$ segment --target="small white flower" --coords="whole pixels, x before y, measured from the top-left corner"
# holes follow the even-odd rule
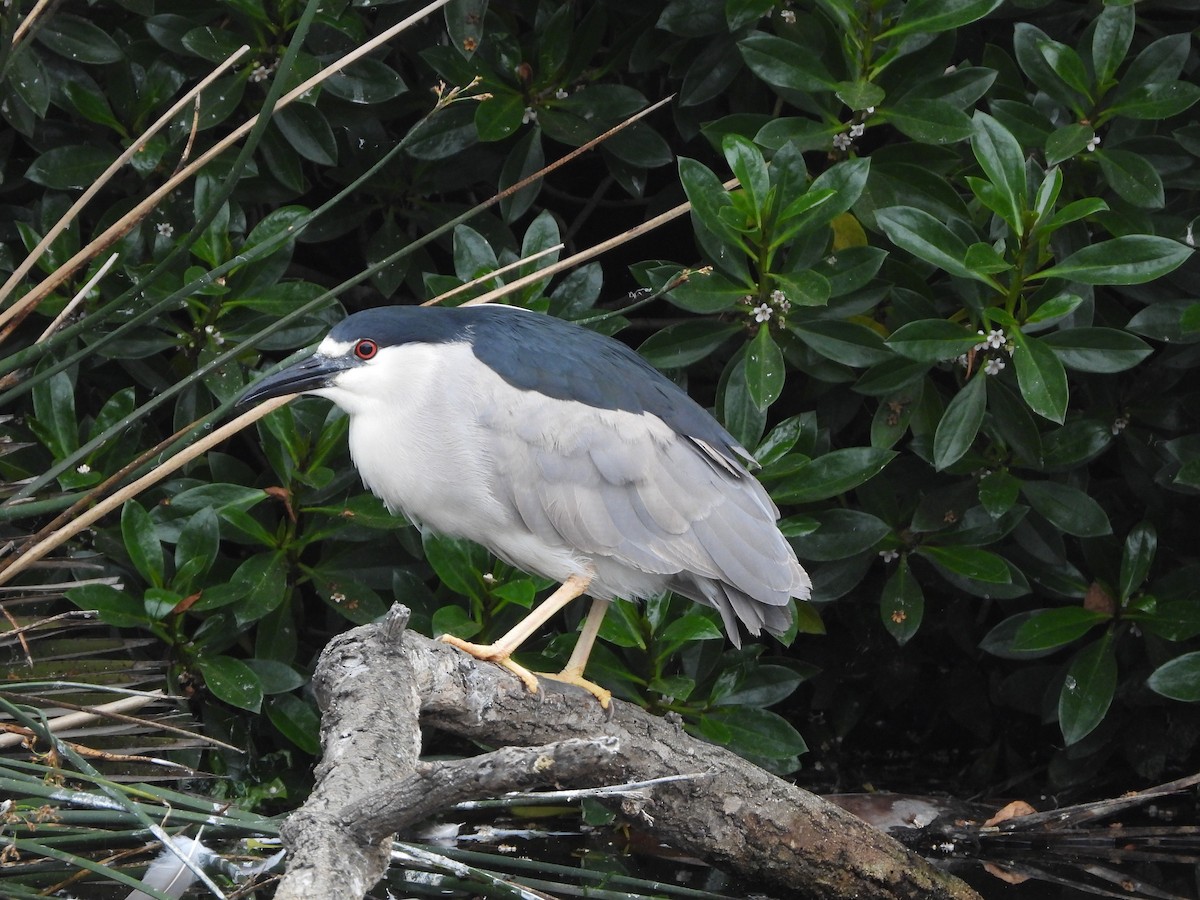
[[[976,353],[985,351],[989,348],[989,344],[986,333],[982,330],[978,330],[977,333],[980,336],[985,338],[985,340],[975,345],[973,349]]]
[[[1095,151],[1101,142],[1101,138],[1097,135],[1094,135],[1087,143],[1086,148],[1088,152]]]
[[[860,123],[851,126],[849,133],[851,140],[861,137],[865,132],[865,125]]]
[[[771,318],[772,310],[770,306],[765,303],[763,303],[753,309],[754,320],[758,323],[762,323],[766,322]]]
[[[1189,223],[1186,230],[1184,241],[1189,247],[1196,247],[1196,242],[1193,229],[1194,223]]]
[[[992,376],[996,375],[1006,367],[1006,363],[1002,360],[997,358],[989,358],[985,364],[984,369],[986,375]]]
[[[532,108],[526,108],[522,118],[522,124],[537,123],[537,112]]]
[[[269,79],[272,70],[263,64],[259,64],[251,72],[249,79],[252,83],[259,83]]]
[[[1128,417],[1121,415],[1114,420],[1110,428],[1111,433],[1115,436],[1119,434],[1128,426],[1129,422]]]
[[[786,297],[782,290],[776,289],[771,292],[770,298],[773,303],[780,304],[787,302]]]
[[[330,598],[331,602],[339,604],[344,603],[347,599],[344,593],[335,591],[330,594]]]
[[[161,222],[156,225],[156,230],[159,235],[169,239],[173,236],[174,230],[172,225],[168,222]]]
[[[830,266],[833,266],[837,264],[837,257],[834,255],[830,255],[825,259],[825,263]]]
[[[876,109],[874,106],[868,106],[864,111],[868,116],[874,113]]]
[[[788,9],[780,10],[780,16],[783,21],[788,24],[795,24],[796,18],[796,14],[794,10]]]
[[[90,474],[91,470],[89,465],[85,463],[79,465],[76,469],[77,473],[81,475],[85,475]]]
[[[848,133],[839,133],[833,137],[833,146],[835,150],[846,151],[852,146],[853,140],[852,136]]]
[[[964,353],[960,355],[956,358],[956,361],[961,367],[966,368],[968,367],[969,363],[968,355]]]
[[[891,549],[879,551],[879,555],[884,563],[889,563],[899,558],[900,554],[898,550]]]
[[[554,95],[556,99],[562,100],[568,98],[568,93],[565,88],[559,87],[556,91]]]
[[[996,329],[988,332],[986,342],[989,347],[993,349],[999,349],[1005,345],[1006,339],[1002,329]]]

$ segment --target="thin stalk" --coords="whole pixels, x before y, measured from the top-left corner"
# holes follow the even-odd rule
[[[445,5],[450,0],[436,0],[332,64],[283,96],[264,113],[256,114],[171,177],[113,225],[0,316],[0,326],[18,313],[14,311],[38,304],[79,267],[122,237],[165,197],[193,175],[255,128],[261,119],[270,117],[346,66],[408,28],[431,12]],[[289,47],[289,53],[296,46],[294,42]]]
[[[5,302],[24,277],[53,242],[75,219],[86,205],[115,174],[145,146],[149,139],[169,123],[184,108],[195,100],[202,91],[249,50],[249,45],[243,45],[188,91],[157,120],[144,131],[79,197],[20,264],[0,289],[0,306]],[[4,325],[14,313],[10,310],[0,314],[0,326]]]

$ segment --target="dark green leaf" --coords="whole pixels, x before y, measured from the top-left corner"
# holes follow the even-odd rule
[[[1095,73],[1097,84],[1102,87],[1110,81],[1127,54],[1133,36],[1135,17],[1133,4],[1106,4],[1096,20],[1091,39],[1091,52],[1092,68]]]
[[[811,517],[819,526],[814,532],[792,537],[791,542],[799,557],[804,560],[821,562],[844,559],[871,549],[892,530],[890,526],[875,516],[862,511],[846,509],[834,509],[815,513]]]
[[[257,675],[248,665],[240,660],[227,656],[215,656],[196,659],[196,665],[203,677],[206,685],[215,697],[233,706],[253,712],[259,712],[263,698],[263,691]]]
[[[1011,584],[1012,576],[1008,566],[1003,558],[989,551],[967,546],[952,546],[920,545],[915,552],[951,572],[978,581],[997,584]]]
[[[694,274],[665,295],[666,299],[674,305],[687,311],[702,314],[709,314],[723,312],[732,309],[741,301],[749,296],[748,288],[734,282],[717,272],[712,272],[707,274]]]
[[[53,148],[40,155],[29,167],[25,173],[26,178],[45,187],[61,190],[83,189],[91,186],[96,179],[116,158],[116,154],[102,145],[85,144],[58,146]]]
[[[315,107],[302,103],[295,103],[275,113],[273,119],[293,149],[302,157],[319,165],[331,166],[336,164],[338,157],[337,144],[333,132],[323,114]]]
[[[1003,0],[911,0],[904,6],[898,23],[881,34],[880,38],[888,38],[914,33],[933,33],[955,29],[983,18],[1000,6]]]
[[[379,60],[368,58],[363,58],[352,63],[328,78],[323,83],[322,90],[349,103],[369,105],[381,103],[395,98],[407,90],[405,83],[394,70]]]
[[[320,752],[319,733],[320,718],[314,707],[295,695],[286,694],[271,698],[267,706],[267,715],[274,727],[289,740],[310,756],[315,756]]]
[[[707,357],[741,330],[741,326],[712,319],[693,319],[668,326],[652,335],[638,348],[638,352],[654,366],[661,369],[683,368]]]
[[[1112,533],[1107,516],[1097,502],[1081,490],[1062,483],[1043,481],[1026,481],[1022,487],[1022,492],[1032,507],[1054,526],[1065,533],[1080,537],[1096,537]]]
[[[789,302],[796,306],[825,306],[830,298],[830,284],[824,276],[814,271],[800,271],[793,273],[776,273],[773,277],[773,282],[782,291]]]
[[[1191,599],[1159,601],[1149,613],[1142,613],[1131,611],[1126,612],[1126,616],[1137,620],[1144,630],[1170,641],[1185,641],[1200,635],[1200,605]]]
[[[1044,344],[1049,345],[1065,366],[1080,371],[1099,373],[1116,373],[1133,368],[1152,354],[1152,348],[1136,336],[1117,329],[1097,327],[1066,329],[1049,334],[1041,339]]]
[[[1011,646],[1015,651],[1034,651],[1060,648],[1077,640],[1097,625],[1110,621],[1111,616],[1079,606],[1071,606],[1037,611],[1018,628]]]
[[[1002,217],[1018,235],[1023,233],[1023,211],[1026,205],[1026,187],[1025,158],[1018,141],[1000,122],[985,113],[977,111],[973,119],[974,132],[971,139],[974,155],[990,181],[998,191],[1003,202],[1001,213]]]
[[[893,207],[876,212],[876,221],[891,241],[903,249],[953,275],[966,278],[976,278],[981,277],[965,266],[964,262],[967,246],[946,224],[923,210],[911,207]]]
[[[498,141],[508,137],[514,133],[522,126],[526,108],[526,100],[523,95],[515,91],[496,88],[491,91],[492,97],[479,103],[475,113],[475,123],[479,138],[483,141]]]
[[[955,358],[968,351],[981,342],[981,337],[976,333],[972,333],[958,323],[943,319],[926,319],[907,323],[896,330],[887,340],[887,345],[900,355],[910,359],[931,363]]]
[[[1123,549],[1120,571],[1119,599],[1123,605],[1146,580],[1157,549],[1157,534],[1153,525],[1148,522],[1142,522],[1133,528],[1127,536]]]
[[[761,409],[765,409],[778,398],[783,388],[785,376],[785,367],[783,355],[773,338],[768,323],[762,323],[759,327],[756,335],[747,347],[744,359],[746,383],[752,400]]]
[[[765,33],[756,31],[739,42],[739,48],[748,67],[767,84],[787,90],[807,93],[833,90],[837,87],[836,81],[822,65],[817,55],[807,51],[798,44],[786,39]]]
[[[907,136],[918,142],[932,144],[947,144],[970,138],[973,129],[971,119],[961,110],[952,104],[942,100],[913,99],[905,98],[893,106],[881,108],[877,113],[880,118],[890,123]]]
[[[1074,294],[1060,294],[1043,303],[1035,309],[1025,321],[1026,326],[1038,324],[1049,324],[1070,314],[1083,302],[1083,298]]]
[[[1029,278],[1064,278],[1086,284],[1139,284],[1154,280],[1174,270],[1192,255],[1193,250],[1172,239],[1149,235],[1127,235],[1086,246],[1072,254],[1060,263],[1037,273]]]
[[[1095,131],[1090,126],[1072,123],[1058,128],[1047,136],[1044,145],[1047,165],[1054,166],[1084,151],[1095,138]]]
[[[722,744],[739,754],[768,759],[789,759],[806,752],[807,748],[800,734],[782,717],[769,711],[752,707],[741,706],[737,707],[722,707],[704,717],[700,724],[700,731],[708,737],[714,736],[706,723],[717,724],[726,737]]]
[[[867,481],[877,474],[897,455],[894,451],[863,447],[857,447],[832,451],[805,464],[771,492],[776,502],[799,504],[819,501],[842,494]]]
[[[770,181],[766,164],[761,152],[751,141],[737,134],[728,134],[722,142],[723,151],[727,162],[749,200],[752,209],[758,214],[763,210]]]
[[[777,665],[758,665],[753,668],[742,678],[731,686],[729,692],[713,697],[713,705],[758,708],[765,708],[788,698],[804,680],[804,676],[791,668]]]
[[[1013,355],[1020,391],[1031,409],[1043,417],[1059,423],[1064,422],[1069,392],[1064,366],[1051,347],[1038,338],[1026,337],[1018,331],[1013,331],[1010,337],[1016,344],[1016,350]]]
[[[1099,162],[1105,180],[1117,195],[1132,205],[1149,209],[1160,209],[1164,204],[1164,191],[1162,181],[1157,171],[1143,156],[1125,150],[1095,150],[1095,156]]]
[[[1092,92],[1091,81],[1080,57],[1071,47],[1053,40],[1047,39],[1038,42],[1037,49],[1049,67],[1072,89],[1090,100]]]
[[[160,587],[164,584],[164,559],[162,547],[153,522],[146,510],[136,500],[129,500],[123,505],[121,517],[121,528],[124,545],[132,563],[139,573],[149,584]]]
[[[800,323],[789,323],[788,329],[814,350],[829,359],[852,366],[863,367],[893,359],[893,355],[876,331],[856,322],[834,319],[823,319]]]
[[[880,614],[885,627],[899,645],[903,645],[917,633],[923,618],[924,608],[924,597],[919,582],[911,575],[906,555],[901,557],[901,561],[896,571],[884,586],[880,602]]]
[[[1104,718],[1111,704],[1117,686],[1117,668],[1111,635],[1107,635],[1079,651],[1071,662],[1060,694],[1058,707],[1059,723],[1067,747],[1075,744],[1094,730]]]
[[[845,81],[838,83],[835,94],[849,109],[857,111],[881,105],[886,95],[884,90],[874,83],[863,80],[853,82]]]
[[[656,658],[662,660],[670,657],[686,644],[695,641],[720,640],[725,638],[719,627],[705,615],[697,613],[690,613],[672,620],[656,637],[654,648]]]
[[[853,386],[854,391],[870,396],[886,396],[905,389],[920,381],[933,365],[929,362],[916,361],[898,358],[875,365],[867,370]]]
[[[998,517],[1008,512],[1016,502],[1020,493],[1021,482],[1018,478],[1004,471],[989,472],[979,482],[978,494],[981,504],[991,516]]]
[[[151,622],[140,599],[128,591],[121,590],[105,584],[91,584],[69,589],[66,593],[67,599],[83,610],[96,610],[104,624],[119,628],[147,627]]]
[[[57,11],[52,15],[42,17],[38,28],[33,31],[37,40],[61,56],[78,63],[101,65],[117,62],[125,58],[120,46],[109,33],[94,23],[78,16]]]
[[[1169,118],[1185,111],[1194,105],[1200,98],[1200,87],[1188,81],[1171,81],[1164,83],[1155,83],[1147,84],[1123,93],[1119,102],[1113,104],[1105,113],[1105,118],[1116,116],[1140,120],[1156,120]]]
[[[1157,693],[1168,698],[1188,702],[1200,701],[1200,651],[1184,654],[1161,665],[1147,678],[1147,686]]]
[[[247,659],[246,663],[258,678],[264,694],[274,694],[285,693],[305,685],[308,679],[290,665],[276,660],[266,659]]]
[[[939,470],[946,468],[959,460],[971,446],[982,422],[986,407],[986,375],[982,372],[977,372],[954,397],[948,405],[935,433],[934,440],[934,467]]]

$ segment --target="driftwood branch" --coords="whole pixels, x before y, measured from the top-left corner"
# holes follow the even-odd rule
[[[543,681],[544,698],[528,694],[519,680],[495,665],[477,662],[446,645],[406,631],[407,611],[396,606],[382,622],[350,631],[329,643],[313,682],[322,711],[323,756],[313,796],[286,823],[283,836],[290,851],[289,866],[275,897],[358,900],[384,874],[391,834],[463,799],[540,786],[584,786],[703,773],[707,776],[657,784],[645,799],[622,801],[619,812],[668,844],[759,881],[785,888],[788,895],[818,898],[976,898],[972,890],[850,814],[720,748],[694,739],[673,723],[616,700],[610,720],[590,696]],[[428,765],[419,761],[420,723],[505,749],[455,763]]]

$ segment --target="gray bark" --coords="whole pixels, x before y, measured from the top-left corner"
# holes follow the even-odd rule
[[[543,697],[529,694],[519,680],[496,665],[478,662],[448,646],[405,630],[407,611],[396,606],[383,622],[355,629],[331,641],[319,663],[313,685],[322,711],[322,758],[313,795],[284,825],[284,840],[289,849],[288,869],[276,893],[277,900],[360,899],[387,869],[388,837],[461,800],[550,785],[578,787],[686,775],[702,776],[656,786],[648,799],[624,803],[617,812],[668,844],[752,879],[779,887],[792,897],[979,900],[973,890],[850,814],[724,750],[690,737],[678,725],[616,700],[609,718],[592,697],[543,679]],[[506,749],[450,764],[427,765],[420,762],[420,723]]]

